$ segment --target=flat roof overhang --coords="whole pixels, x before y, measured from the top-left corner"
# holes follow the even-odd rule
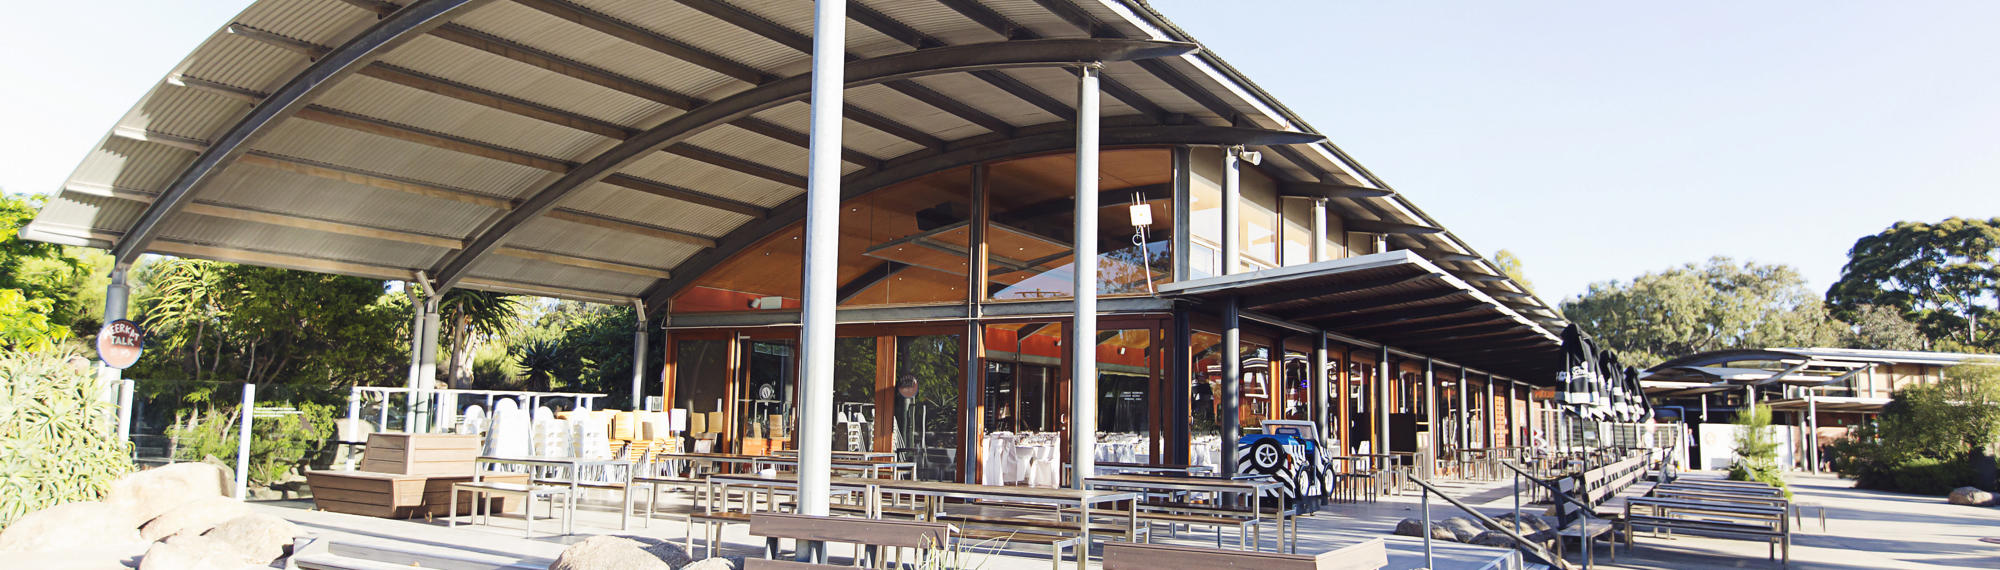
[[[1159,293],[1213,304],[1234,296],[1242,310],[1296,324],[1296,328],[1316,329],[1372,341],[1541,386],[1552,384],[1560,367],[1560,338],[1530,318],[1414,252],[1399,250],[1364,256],[1172,283],[1161,287]]]
[[[1880,413],[1891,400],[1886,398],[1819,396],[1810,401],[1803,398],[1789,398],[1770,401],[1768,405],[1775,411],[1805,412],[1809,409],[1820,412],[1876,413]]]

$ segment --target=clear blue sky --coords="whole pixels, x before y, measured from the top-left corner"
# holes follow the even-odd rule
[[[1581,292],[1589,284],[1721,255],[1798,266],[1818,290],[1834,281],[1852,240],[1900,221],[2000,215],[2000,33],[2000,2],[1677,2],[1663,5],[1608,2],[1383,2],[1155,0],[1154,4],[1485,254],[1505,247],[1519,253],[1538,288],[1550,301]],[[15,25],[0,42],[0,184],[11,193],[52,191],[115,120],[183,56],[248,2],[110,0],[90,3],[29,3],[14,7]]]

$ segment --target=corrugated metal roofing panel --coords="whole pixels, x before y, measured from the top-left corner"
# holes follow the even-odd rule
[[[1135,63],[1129,62],[1109,62],[1104,69],[1104,76],[1116,81],[1169,112],[1183,114],[1193,117],[1216,117],[1207,108]],[[1224,118],[1217,124],[1226,124],[1228,119]]]
[[[238,16],[235,21],[245,23],[261,29],[323,45],[339,45],[376,20],[374,14],[341,2],[327,2],[323,0],[272,0],[254,3]]]
[[[228,168],[202,192],[201,200],[370,226],[464,238],[485,224],[498,210],[471,204],[441,200],[424,200],[422,207],[415,207],[410,194],[249,165],[239,164]]]
[[[750,220],[749,216],[691,204],[677,200],[646,194],[627,188],[600,183],[586,186],[566,197],[561,203],[562,207],[708,236],[720,236]]]
[[[679,186],[697,189],[705,193],[768,207],[774,206],[803,191],[795,187],[755,177],[688,159],[663,153],[652,153],[622,170],[634,176],[660,181]]]
[[[843,138],[846,147],[879,158],[889,159],[926,148],[893,135],[879,131],[848,118],[844,121]],[[802,101],[785,104],[759,113],[754,117],[800,132],[807,132],[809,124],[810,105]]]
[[[455,187],[474,189],[495,195],[518,198],[554,178],[555,174],[530,167],[439,149],[380,136],[299,120],[290,120],[272,129],[270,134],[259,140],[256,149],[371,171],[436,182]]]
[[[953,10],[940,10],[935,2],[910,2],[874,0],[866,2],[858,2],[897,21],[916,29],[948,45],[997,41],[1006,39],[991,32],[977,23]]]
[[[626,297],[637,296],[655,283],[654,278],[596,269],[590,269],[501,255],[487,255],[480,259],[468,272],[470,276],[597,293],[608,293]]]
[[[1079,79],[1074,71],[1065,68],[1041,67],[1003,70],[999,71],[1011,76],[1026,85],[1074,108]],[[1100,95],[1101,114],[1105,117],[1116,117],[1139,114],[1137,110],[1107,93]]]
[[[847,103],[889,118],[904,125],[926,132],[948,141],[988,133],[986,129],[881,85],[869,85],[849,89],[846,94]]]
[[[738,7],[792,30],[797,33],[810,36],[813,28],[814,5],[809,2],[740,2],[733,3]],[[850,17],[846,30],[846,46],[849,53],[865,58],[910,51],[906,45],[858,23]],[[807,54],[801,54],[799,59],[788,65],[777,67],[771,70],[786,76],[804,73],[809,70],[810,58]]]
[[[678,242],[638,238],[631,234],[543,217],[523,227],[520,235],[510,240],[508,244],[545,251],[571,254],[587,258],[611,261],[668,270],[688,257],[703,250],[699,246]]]
[[[972,106],[1015,127],[1028,126],[1060,121],[1059,117],[1052,115],[1025,101],[967,73],[953,73],[918,78],[913,81],[930,88],[953,100]],[[1073,94],[1069,99],[1074,100]]]
[[[327,89],[316,101],[318,105],[372,118],[562,160],[577,162],[589,158],[587,152],[608,140],[602,136],[454,99],[426,91],[368,77],[355,77]]]
[[[132,110],[120,121],[120,125],[153,132],[203,140],[212,139],[237,122],[251,107],[243,102],[209,93],[169,85],[148,98],[145,104]]]
[[[810,59],[808,55],[776,42],[743,31],[728,23],[676,2],[661,2],[653,0],[595,0],[581,3],[591,9],[621,21],[633,24],[686,45],[769,74],[796,64],[802,58]]]
[[[110,136],[100,147],[88,153],[67,181],[135,189],[157,192],[167,187],[196,156],[193,152],[159,144]]]
[[[690,137],[687,144],[781,170],[799,176],[804,176],[807,169],[808,154],[806,149],[741,129],[726,126],[705,130]]]
[[[184,214],[171,219],[162,225],[162,238],[224,248],[268,252],[416,269],[429,268],[448,251],[442,248],[219,218]]]
[[[215,37],[198,48],[176,68],[177,72],[212,81],[264,91],[276,89],[309,64],[303,56],[252,39],[225,33]]]
[[[1088,32],[1070,25],[1067,21],[1043,8],[1034,0],[981,0],[980,3],[1016,23],[1033,31],[1042,37],[1065,37],[1069,38],[1088,37]]]
[[[140,216],[146,207],[145,203],[128,200],[70,192],[62,192],[49,197],[33,223],[85,229],[107,230],[120,233]]]
[[[666,106],[638,97],[434,37],[426,36],[388,54],[382,61],[433,76],[502,93],[574,113],[627,126],[635,126],[647,118],[669,110]]]
[[[580,61],[683,93],[712,97],[746,88],[746,84],[706,68],[683,61],[517,4],[493,3],[454,22],[541,50]]]

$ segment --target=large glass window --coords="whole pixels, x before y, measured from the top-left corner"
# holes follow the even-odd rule
[[[1241,207],[1240,211],[1242,255],[1245,271],[1251,271],[1278,266],[1279,214],[1277,188],[1275,181],[1257,170],[1246,166],[1241,169]]]
[[[1312,379],[1310,357],[1301,351],[1284,351],[1282,390],[1283,394],[1282,407],[1279,417],[1290,420],[1310,420],[1311,385]]]
[[[1061,363],[1061,326],[1054,322],[993,324],[985,327],[986,430],[1009,432],[1058,432],[1055,420],[1060,414],[1055,408],[1056,380]]]
[[[898,459],[917,463],[918,477],[928,480],[957,481],[957,455],[961,431],[959,418],[962,377],[960,335],[897,336],[894,438]]]
[[[965,290],[970,263],[969,249],[972,183],[970,167],[923,176],[842,203],[839,305],[844,307],[901,304],[929,304],[961,302],[968,298]]]
[[[1223,189],[1223,150],[1213,147],[1191,148],[1189,162],[1190,198],[1190,276],[1197,279],[1220,274],[1220,261]]]
[[[988,171],[989,222],[985,234],[987,246],[988,294],[992,300],[1046,300],[1071,298],[1074,287],[1074,157],[1063,153],[992,164]],[[1147,294],[1158,284],[1170,279],[1172,228],[1170,155],[1164,148],[1105,152],[1100,159],[1099,235],[1095,236],[1099,252],[1098,293],[1104,295]],[[1146,215],[1138,216],[1133,205],[1141,206]]]
[[[760,455],[779,450],[792,449],[791,443],[796,424],[796,401],[797,355],[794,343],[790,341],[751,341],[744,344],[744,380],[738,397],[742,430],[741,437],[741,454]]]
[[[1192,363],[1190,370],[1190,459],[1195,465],[1220,465],[1218,445],[1220,430],[1219,398],[1221,390],[1221,336],[1215,333],[1196,331],[1191,334],[1189,358]]]
[[[1103,330],[1099,333],[1096,353],[1099,397],[1097,430],[1116,440],[1122,436],[1141,438],[1139,449],[1150,449],[1148,414],[1152,371],[1151,363],[1152,331],[1148,329]]]
[[[1271,418],[1277,404],[1276,400],[1281,394],[1271,361],[1271,348],[1252,345],[1246,342],[1242,345],[1240,354],[1242,387],[1239,417],[1239,425],[1245,428],[1261,428],[1263,420]]]
[[[1283,232],[1282,263],[1287,266],[1304,264],[1313,262],[1312,255],[1312,214],[1314,210],[1314,201],[1310,199],[1292,198],[1282,198],[1281,202],[1283,210]]]

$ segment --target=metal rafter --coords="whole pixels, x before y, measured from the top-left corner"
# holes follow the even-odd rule
[[[809,75],[797,75],[749,89],[673,118],[606,151],[541,190],[474,239],[467,248],[439,265],[433,273],[440,289],[448,289],[463,276],[477,258],[502,242],[522,225],[545,212],[572,191],[602,179],[657,150],[678,143],[718,125],[806,97],[810,91]],[[945,47],[863,60],[847,63],[847,88],[927,75],[989,69],[1077,64],[1083,62],[1133,60],[1184,54],[1196,48],[1192,44],[1143,40],[1040,40]]]
[[[960,147],[944,153],[893,160],[882,170],[850,174],[842,182],[842,200],[851,200],[888,186],[932,173],[1007,158],[1074,149],[1075,137],[1068,124],[1055,124],[1046,129],[1034,127],[1021,129],[1035,134]],[[1120,147],[1196,144],[1251,146],[1310,143],[1324,138],[1318,134],[1196,125],[1146,125],[1103,128],[1101,142],[1105,149]],[[666,309],[671,298],[708,271],[745,248],[803,219],[804,198],[798,197],[775,208],[770,218],[741,226],[720,239],[717,247],[694,255],[675,268],[676,277],[659,282],[644,295],[651,317]]]
[[[1008,39],[1041,39],[1038,34],[983,5],[971,0],[937,0],[940,4],[964,16],[992,32]],[[1100,77],[1100,85],[1105,93],[1136,110],[1154,122],[1166,122],[1171,113],[1149,99],[1110,77]]]
[[[259,104],[221,136],[174,180],[158,200],[147,209],[113,249],[113,256],[119,264],[131,264],[143,253],[166,219],[176,213],[203,184],[242,154],[272,126],[298,113],[323,89],[338,82],[392,49],[443,24],[451,17],[462,11],[482,5],[491,0],[419,0],[386,16],[339,47],[318,59]]]

